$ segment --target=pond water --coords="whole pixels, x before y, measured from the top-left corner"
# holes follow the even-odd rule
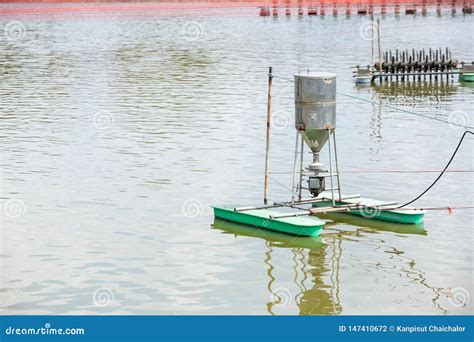
[[[267,82],[268,65],[274,68],[273,101],[273,118],[270,157],[270,200],[289,200],[295,131],[293,127],[293,84],[286,80],[299,70],[336,72],[339,92],[396,106],[439,119],[473,125],[474,88],[454,80],[449,82],[355,87],[350,66],[369,63],[371,43],[366,31],[368,17],[294,17],[263,18],[234,10],[218,15],[113,17],[2,17],[0,41],[0,119],[2,228],[0,301],[2,314],[464,314],[472,313],[473,269],[473,210],[429,211],[422,227],[402,226],[341,216],[334,218],[318,239],[296,238],[214,221],[211,205],[227,203],[262,204]],[[385,200],[408,201],[420,193],[437,177],[437,172],[378,172],[398,170],[440,171],[448,161],[464,129],[455,126],[377,106],[348,97],[338,96],[337,140],[343,192]],[[450,47],[457,59],[471,62],[474,55],[472,40],[472,16],[430,16],[381,17],[382,49]],[[420,207],[473,206],[473,172],[448,172],[431,191],[414,204]],[[451,170],[473,171],[473,138],[466,139],[451,166]]]

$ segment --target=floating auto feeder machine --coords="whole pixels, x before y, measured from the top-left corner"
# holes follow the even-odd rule
[[[474,62],[468,63],[460,62],[453,56],[451,51],[447,46],[444,50],[440,48],[436,49],[402,50],[390,50],[382,51],[381,44],[381,33],[380,18],[375,23],[373,15],[371,18],[371,52],[370,63],[366,66],[356,65],[353,74],[356,84],[369,84],[373,83],[378,79],[380,83],[387,82],[403,82],[412,80],[413,82],[430,81],[443,81],[443,78],[447,81],[454,78],[454,75],[459,75],[459,80],[463,82],[474,82]],[[377,39],[377,46],[375,46],[375,39]]]
[[[371,83],[378,79],[381,82],[426,81],[439,81],[452,79],[455,75],[459,75],[459,80],[465,82],[474,82],[474,62],[469,63],[461,62],[454,58],[449,48],[440,49],[400,50],[387,50],[379,54],[379,60],[374,62],[366,66],[356,66],[353,75],[357,84],[367,83]]]
[[[292,200],[259,206],[214,206],[214,216],[218,218],[264,229],[300,236],[319,236],[326,221],[317,217],[318,214],[343,213],[360,216],[370,219],[388,221],[404,224],[418,224],[423,222],[424,212],[420,210],[398,207],[396,202],[386,202],[363,198],[359,195],[345,195],[341,193],[341,187],[336,142],[336,74],[323,72],[308,72],[294,75],[295,95],[295,119],[296,137],[293,164]],[[271,100],[272,71],[270,67],[267,124],[267,149],[266,157],[268,158]],[[312,162],[305,167],[303,158],[305,146],[311,150]],[[322,165],[320,156],[323,151],[328,153],[329,165]],[[268,159],[266,159],[265,176],[265,200],[267,196]],[[303,198],[303,190],[307,191],[307,198]]]

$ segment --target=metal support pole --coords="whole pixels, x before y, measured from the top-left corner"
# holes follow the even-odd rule
[[[333,136],[334,146],[335,160],[336,170],[338,189],[339,200],[340,202],[342,197],[341,194],[341,189],[339,173],[338,161],[337,154],[337,149],[336,142],[335,131],[334,129]]]
[[[269,179],[268,170],[269,146],[270,144],[270,135],[271,113],[271,99],[272,81],[273,77],[272,72],[272,67],[269,67],[268,80],[268,87],[267,110],[266,133],[266,142],[265,159],[264,182],[264,204],[266,205],[268,202],[268,177]]]
[[[331,190],[332,198],[332,203],[334,207],[335,205],[334,186],[333,177],[332,161],[331,144],[331,139],[332,129],[328,129],[328,135],[329,133],[328,141],[329,157],[330,175]]]
[[[304,141],[303,136],[301,136],[300,155],[300,160],[299,185],[298,197],[298,201],[301,201],[302,195],[302,187],[303,171],[304,147]]]
[[[374,45],[374,17],[372,13],[371,18],[371,53],[371,67],[373,67],[374,63],[374,50],[375,52]]]
[[[295,150],[294,156],[293,171],[293,175],[292,194],[292,205],[296,200],[296,180],[297,174],[296,176],[297,169],[298,151],[299,137],[299,133],[298,131],[296,135]]]
[[[379,63],[380,81],[382,84],[382,69],[381,46],[380,26],[380,19],[377,19],[378,38],[378,47]]]

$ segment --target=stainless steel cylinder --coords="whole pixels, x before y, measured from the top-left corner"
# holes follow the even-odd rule
[[[303,133],[303,138],[313,152],[319,152],[326,142],[329,136],[328,131],[336,127],[336,74],[319,72],[315,72],[295,75],[295,128]]]
[[[318,72],[309,73],[294,75],[295,79],[295,103],[300,105],[309,104],[316,104],[330,102],[335,102],[336,98],[336,74],[332,73]]]

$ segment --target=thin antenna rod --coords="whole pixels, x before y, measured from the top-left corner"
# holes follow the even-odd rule
[[[371,18],[371,27],[372,31],[371,32],[372,36],[371,55],[371,66],[375,65],[374,64],[374,30],[375,30],[374,25],[374,17],[372,13]]]
[[[382,69],[381,46],[381,42],[380,25],[380,19],[377,19],[378,40],[378,49],[379,65],[380,79],[380,83],[382,83]]]
[[[271,112],[271,101],[272,81],[273,77],[272,72],[272,68],[270,65],[268,76],[268,87],[267,110],[266,133],[266,143],[265,160],[264,183],[264,204],[266,205],[268,202],[268,180],[269,176],[268,163],[269,154],[270,136]]]

